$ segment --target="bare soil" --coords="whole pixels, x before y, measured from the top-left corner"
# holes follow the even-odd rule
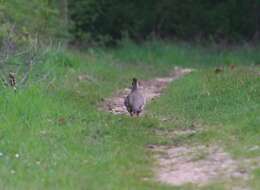
[[[148,80],[141,80],[140,83],[140,88],[143,95],[145,99],[145,102],[148,103],[155,98],[160,96],[163,91],[167,86],[169,83],[182,77],[192,72],[192,70],[190,69],[186,69],[178,68],[176,67],[170,74],[169,76],[165,77],[159,77],[154,79]],[[102,107],[107,111],[112,113],[115,114],[128,114],[128,113],[124,105],[124,101],[125,97],[129,94],[130,90],[130,88],[126,88],[122,90],[121,90],[112,97],[104,100]]]
[[[235,182],[236,185],[230,187],[229,189],[236,190],[250,190],[247,186],[247,182],[250,178],[250,172],[256,167],[256,163],[260,164],[260,159],[254,160],[247,159],[236,160],[231,157],[231,155],[226,152],[220,147],[216,145],[196,145],[190,146],[186,145],[180,146],[172,146],[148,145],[148,147],[154,154],[156,165],[154,169],[155,179],[160,182],[176,186],[178,186],[190,183],[200,186],[208,184],[215,181],[224,181]],[[172,82],[192,72],[192,70],[190,69],[175,68],[173,72],[167,77],[160,77],[153,79],[140,81],[140,88],[144,96],[147,103],[160,96],[165,88]],[[102,109],[117,115],[120,114],[128,114],[128,113],[124,105],[124,99],[130,93],[130,88],[126,88],[121,90],[112,97],[104,100],[102,105]],[[180,135],[187,135],[194,134],[202,130],[202,128],[193,128],[189,129],[172,131],[168,131],[167,134],[163,131],[156,131],[157,135],[162,135],[166,138],[174,138]],[[167,120],[167,118],[163,118],[163,120]]]
[[[160,182],[165,183],[176,186],[185,185],[183,184],[192,183],[198,185],[205,185],[215,181],[230,181],[228,182],[238,181],[240,185],[239,188],[243,187],[250,178],[250,171],[257,166],[255,166],[256,161],[248,159],[240,160],[235,160],[226,152],[220,147],[216,145],[204,146],[206,145],[198,145],[194,146],[153,146],[152,149],[154,152],[155,157],[157,161],[157,166],[154,171],[156,180]]]

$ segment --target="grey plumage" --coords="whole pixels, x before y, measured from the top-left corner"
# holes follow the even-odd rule
[[[124,103],[127,109],[131,116],[133,116],[135,113],[138,117],[143,110],[145,102],[144,98],[139,88],[138,82],[136,78],[134,78],[132,84],[132,88],[130,93],[125,99]]]

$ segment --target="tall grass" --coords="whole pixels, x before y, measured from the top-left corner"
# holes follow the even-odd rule
[[[259,56],[255,53],[257,49],[241,47],[242,49],[218,51],[195,46],[171,44],[159,42],[148,43],[140,46],[129,42],[116,49],[90,49],[83,53],[61,49],[49,49],[32,69],[28,81],[25,86],[19,86],[16,92],[6,87],[0,86],[0,189],[88,189],[92,190],[109,189],[141,189],[176,189],[155,182],[151,180],[146,181],[142,179],[152,176],[152,164],[151,153],[145,149],[145,145],[158,142],[158,138],[150,130],[158,127],[175,127],[179,123],[161,123],[158,117],[163,116],[178,117],[185,121],[183,125],[198,120],[211,126],[214,139],[220,139],[227,144],[231,137],[235,136],[234,146],[241,156],[244,149],[239,147],[243,142],[248,146],[254,145],[258,135],[259,79],[251,73],[253,67],[248,70],[243,67],[259,63]],[[126,116],[115,116],[99,110],[98,106],[102,100],[122,88],[129,86],[132,77],[146,79],[165,74],[176,65],[186,67],[197,67],[197,72],[173,84],[161,99],[151,104],[148,108],[150,114],[143,118],[133,119]],[[223,63],[224,60],[238,60],[238,70],[217,75],[213,74],[215,66],[234,62]],[[192,186],[176,188],[177,189],[198,189]],[[215,128],[219,125],[223,125],[220,129]],[[220,137],[225,133],[227,138]],[[255,179],[252,183],[258,180],[257,174]],[[79,76],[85,76],[81,80]],[[252,136],[252,140],[246,139]]]
[[[217,66],[221,65],[226,66],[231,64],[242,65],[253,65],[260,64],[259,46],[255,47],[245,44],[238,47],[223,47],[219,45],[213,45],[202,46],[198,44],[191,44],[175,42],[154,41],[145,43],[141,45],[138,45],[130,41],[126,40],[125,42],[122,42],[121,46],[117,49],[112,51],[114,55],[117,59],[121,60],[126,63],[141,63],[152,64],[173,65],[185,66],[196,67],[206,67]]]

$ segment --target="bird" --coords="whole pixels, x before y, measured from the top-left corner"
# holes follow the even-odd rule
[[[132,116],[136,115],[137,117],[143,111],[145,102],[144,96],[142,94],[139,88],[139,83],[137,79],[135,78],[133,78],[132,83],[131,91],[127,96],[124,101],[124,104],[127,110],[130,114]]]
[[[218,74],[223,72],[224,70],[224,68],[220,67],[219,67],[215,69],[215,73]]]
[[[10,86],[13,87],[14,90],[16,90],[16,80],[15,73],[11,72],[9,74],[9,81],[8,81]]]
[[[233,70],[237,67],[236,66],[235,64],[231,64],[230,66],[229,64],[229,68],[232,70]]]

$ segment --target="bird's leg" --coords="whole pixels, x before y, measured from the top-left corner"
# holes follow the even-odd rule
[[[138,118],[139,117],[141,112],[139,110],[136,114]]]

